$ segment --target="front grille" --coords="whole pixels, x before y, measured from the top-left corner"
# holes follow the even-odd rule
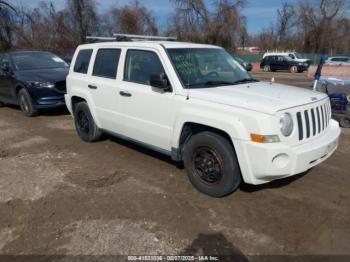
[[[296,113],[296,117],[298,126],[298,130],[299,140],[300,141],[313,137],[321,133],[328,127],[331,115],[331,110],[329,102],[323,104],[306,110],[300,111]]]
[[[66,93],[66,81],[58,81],[60,82],[56,82],[55,85],[55,89],[60,92],[62,93]]]

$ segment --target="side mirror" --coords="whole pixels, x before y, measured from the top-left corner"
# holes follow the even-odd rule
[[[166,75],[165,73],[161,73],[157,74],[152,74],[150,77],[150,85],[153,87],[155,87],[163,90],[166,91],[170,89],[170,85]]]

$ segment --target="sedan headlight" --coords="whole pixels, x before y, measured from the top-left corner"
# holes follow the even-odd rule
[[[280,129],[282,134],[287,137],[290,136],[293,130],[294,124],[293,126],[293,121],[292,117],[290,113],[284,113],[280,118]]]
[[[45,82],[31,81],[27,81],[27,84],[32,87],[43,88],[51,88],[55,87],[55,84],[54,84],[50,82]]]

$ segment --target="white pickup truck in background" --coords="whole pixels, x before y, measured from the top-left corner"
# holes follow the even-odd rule
[[[174,160],[183,162],[191,183],[200,191],[211,196],[220,197],[235,191],[242,181],[251,184],[260,184],[304,172],[325,160],[336,150],[339,136],[341,131],[337,122],[331,119],[330,103],[326,94],[295,87],[261,82],[254,79],[223,49],[217,46],[165,41],[131,41],[88,44],[79,46],[74,54],[67,81],[67,94],[65,98],[67,106],[73,116],[78,134],[86,142],[96,141],[105,132],[143,145],[171,156]]]

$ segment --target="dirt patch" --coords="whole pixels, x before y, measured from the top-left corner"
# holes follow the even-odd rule
[[[34,200],[43,197],[54,189],[59,184],[63,182],[64,174],[50,162],[50,153],[41,153],[43,154],[24,155],[16,157],[8,157],[0,160],[1,171],[0,172],[0,202],[5,202],[13,199]]]
[[[128,175],[124,173],[117,171],[116,171],[110,175],[105,176],[101,176],[100,178],[89,180],[86,181],[86,184],[87,188],[101,188],[115,185],[115,184],[119,183],[124,180],[127,179]]]
[[[17,238],[14,234],[14,229],[12,228],[5,228],[0,230],[0,255],[4,246],[11,242]]]
[[[171,239],[169,238],[167,233],[158,231],[156,233],[152,232],[155,224],[143,221],[135,223],[127,220],[115,220],[111,221],[97,220],[91,220],[89,221],[79,221],[67,226],[64,231],[69,233],[63,233],[63,237],[67,237],[70,239],[69,243],[60,247],[59,250],[64,251],[64,253],[74,255],[78,254],[83,255],[125,255],[132,254],[136,255],[153,254],[177,254],[184,246],[175,246]]]
[[[56,119],[51,121],[47,124],[47,127],[54,129],[65,130],[75,130],[74,123],[73,124],[73,120],[70,116],[69,118]]]
[[[34,136],[22,141],[14,143],[9,147],[13,148],[17,148],[28,147],[40,144],[46,143],[49,140],[45,138],[40,136]]]

